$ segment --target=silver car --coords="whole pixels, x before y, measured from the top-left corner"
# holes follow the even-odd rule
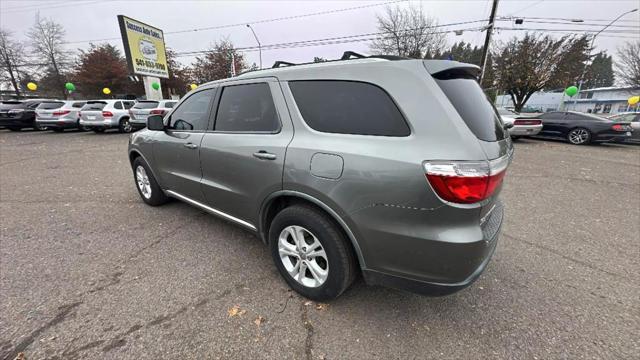
[[[136,186],[142,200],[153,207],[165,203],[171,196],[251,231],[269,246],[275,265],[287,283],[301,295],[321,302],[341,295],[360,273],[367,283],[438,295],[452,293],[469,285],[483,272],[495,250],[503,218],[503,206],[498,197],[514,148],[494,106],[489,102],[477,82],[478,66],[451,61],[413,60],[391,57],[363,57],[356,59],[284,67],[245,73],[237,77],[204,84],[185,96],[165,117],[149,116],[146,129],[131,135],[128,152]]]
[[[633,130],[630,138],[625,139],[625,143],[626,142],[640,143],[640,112],[623,112],[618,114],[607,117],[610,120],[618,122],[629,122]]]
[[[162,100],[158,101],[152,100],[141,100],[136,103],[129,111],[131,125],[135,128],[142,128],[146,127],[147,119],[149,115],[161,115],[163,116],[171,110],[177,102],[176,100]]]
[[[135,105],[135,101],[131,100],[117,100],[109,99],[107,100],[93,100],[87,101],[86,105],[82,107],[80,117],[80,125],[95,132],[103,132],[108,129],[117,129],[123,133],[128,133],[133,131],[133,127],[131,124],[128,110]]]
[[[85,130],[80,124],[80,110],[86,103],[86,101],[60,101],[53,100],[43,102],[35,109],[36,117],[36,123],[41,128],[46,128],[60,133],[66,129],[74,129]]]
[[[498,113],[499,113],[503,123],[507,125],[511,138],[516,139],[522,136],[534,136],[541,132],[543,127],[542,120],[530,117],[522,117],[519,113],[503,108],[498,108]]]

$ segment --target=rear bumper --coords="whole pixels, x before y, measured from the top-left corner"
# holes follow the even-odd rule
[[[595,136],[593,140],[595,142],[622,142],[627,140],[632,139],[632,133],[627,134],[626,132],[607,132],[605,133],[600,133]]]
[[[146,127],[147,123],[146,124],[146,119],[144,120],[135,120],[132,118],[130,118],[129,121],[131,125],[135,128],[142,128]]]
[[[455,223],[455,219],[441,228],[437,225],[414,223],[414,219],[441,218],[441,214],[414,214],[417,210],[377,209],[363,210],[360,216],[369,217],[368,222],[373,220],[372,216],[377,218],[377,223],[372,223],[370,228],[359,232],[364,235],[361,247],[367,268],[363,272],[365,280],[368,284],[385,286],[426,295],[437,296],[451,294],[472,284],[482,273],[489,263],[496,247],[503,220],[504,208],[500,202],[496,202],[495,206],[482,225],[474,224]],[[408,221],[397,228],[397,233],[380,232],[380,225],[399,215],[404,218],[403,222]],[[406,214],[390,214],[389,211],[401,211]],[[363,214],[370,210],[371,214]]]
[[[517,125],[509,129],[509,134],[512,136],[534,136],[541,132],[543,126],[541,125]]]
[[[54,128],[59,129],[65,129],[78,128],[78,121],[71,119],[49,120],[36,119],[36,123],[41,127],[44,127],[52,129]]]
[[[0,127],[32,127],[36,124],[34,124],[34,119],[14,118],[0,118]]]
[[[88,129],[107,129],[119,127],[117,123],[113,124],[112,120],[98,121],[89,121],[81,119],[79,122],[81,126],[82,126]]]

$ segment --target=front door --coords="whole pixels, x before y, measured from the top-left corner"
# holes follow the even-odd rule
[[[195,201],[203,202],[204,197],[200,188],[200,183],[202,176],[199,157],[200,145],[209,122],[211,111],[211,106],[216,93],[216,88],[208,88],[192,94],[181,102],[165,121],[168,129],[156,135],[153,147],[154,158],[162,187],[166,190],[170,190]]]
[[[262,79],[231,82],[220,88],[216,103],[217,110],[212,131],[205,134],[201,146],[200,156],[203,172],[202,187],[207,203],[212,207],[230,216],[232,220],[249,227],[257,227],[258,213],[263,200],[268,195],[282,188],[283,169],[286,149],[293,136],[293,130],[282,92],[276,79]]]

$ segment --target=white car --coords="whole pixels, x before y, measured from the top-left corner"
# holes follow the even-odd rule
[[[504,124],[512,124],[513,126],[509,128],[509,131],[511,138],[516,139],[522,136],[533,136],[538,134],[543,129],[542,120],[534,118],[523,117],[520,114],[504,108],[497,108],[498,112]]]
[[[46,128],[60,133],[66,129],[74,129],[85,130],[80,124],[80,109],[85,105],[86,101],[76,101],[50,100],[42,102],[38,105],[35,111],[36,117],[36,124],[41,128]]]
[[[128,111],[136,102],[132,100],[125,100],[110,99],[106,100],[93,100],[87,101],[86,105],[82,107],[80,114],[80,125],[97,133],[103,132],[107,129],[117,129],[123,133],[130,133],[134,129],[129,120],[129,115]]]
[[[140,100],[129,110],[130,122],[133,127],[138,129],[146,127],[147,119],[150,115],[164,115],[170,111],[178,101],[176,100]]]
[[[623,122],[629,122],[633,130],[632,137],[624,141],[631,142],[640,143],[640,112],[623,112],[618,114],[607,117],[607,119],[614,121]]]

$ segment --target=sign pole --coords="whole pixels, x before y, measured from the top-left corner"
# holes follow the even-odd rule
[[[143,81],[146,99],[149,100],[162,100],[162,87],[158,88],[157,90],[153,88],[152,84],[155,83],[161,84],[160,79],[156,77],[148,76],[143,76]]]

